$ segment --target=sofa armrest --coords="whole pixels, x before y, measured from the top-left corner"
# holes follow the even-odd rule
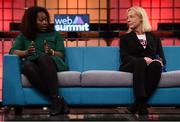
[[[3,84],[2,93],[3,105],[9,105],[13,104],[18,105],[24,105],[25,103],[23,91],[21,79],[20,65],[20,61],[18,56],[14,55],[12,55],[6,54],[8,55],[4,55],[3,60]]]

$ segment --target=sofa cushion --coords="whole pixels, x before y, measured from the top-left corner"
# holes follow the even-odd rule
[[[88,70],[90,71],[83,72],[81,78],[81,85],[85,87],[120,87],[118,86],[125,87],[132,87],[132,73],[118,71],[114,71],[98,70]],[[159,87],[176,87],[180,86],[180,70],[176,70],[178,71],[171,71],[162,73],[161,79],[159,85]]]
[[[77,71],[65,71],[63,72],[59,72],[57,73],[58,77],[59,83],[60,86],[69,87],[80,86],[80,77],[81,73]],[[23,87],[31,87],[31,85],[29,81],[28,80],[25,75],[22,74],[22,83]]]
[[[82,73],[81,80],[81,85],[83,86],[92,87],[90,86],[106,87],[110,87],[114,86],[112,87],[127,86],[131,86],[132,82],[132,73],[123,72],[117,71],[98,70],[88,70],[90,71],[86,71]]]
[[[179,87],[180,85],[180,70],[176,70],[176,71],[163,72],[161,78],[159,85],[161,87]]]

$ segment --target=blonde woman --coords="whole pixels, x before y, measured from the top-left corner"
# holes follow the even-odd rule
[[[162,68],[165,64],[165,60],[161,43],[160,39],[155,36],[150,32],[151,30],[151,25],[150,25],[146,11],[141,7],[135,6],[136,7],[132,7],[127,10],[127,18],[128,32],[120,37],[120,53],[122,61],[122,63],[120,66],[120,71],[130,72],[133,73],[133,85],[134,95],[135,99],[133,104],[128,107],[128,111],[133,114],[137,114],[141,115],[148,114],[147,105],[147,103],[149,99],[152,95],[156,89],[160,80],[162,69]]]

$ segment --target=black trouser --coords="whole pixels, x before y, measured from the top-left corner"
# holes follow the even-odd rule
[[[54,96],[58,95],[58,82],[57,71],[56,66],[54,62],[51,58],[51,57],[45,54],[44,54],[37,59],[33,61],[27,61],[24,65],[22,72],[27,78],[33,87],[41,93],[45,95],[50,98]]]
[[[133,88],[135,97],[135,101],[139,101],[141,98],[145,98],[145,102],[147,102],[152,95],[156,89],[160,80],[161,76],[162,68],[161,64],[157,61],[154,61],[148,65],[147,65],[145,60],[142,58],[138,58],[134,60],[132,60],[124,67],[122,67],[122,71],[125,71],[133,73]]]

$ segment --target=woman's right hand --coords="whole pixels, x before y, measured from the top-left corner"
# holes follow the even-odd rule
[[[30,45],[26,51],[25,50],[25,54],[26,56],[31,55],[36,52],[36,50],[34,46],[35,45]]]
[[[144,57],[144,61],[145,60],[147,65],[149,65],[153,60],[152,59],[148,57]]]

